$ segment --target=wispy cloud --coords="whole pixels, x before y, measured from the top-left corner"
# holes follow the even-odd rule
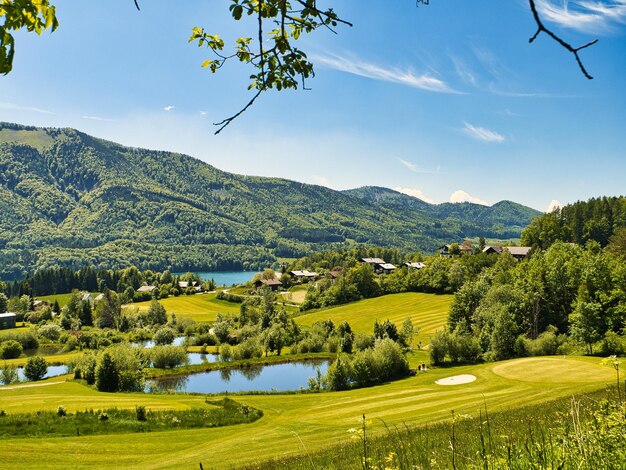
[[[490,203],[477,197],[470,195],[466,191],[462,190],[457,190],[451,194],[450,198],[450,202],[453,203],[469,202],[482,205],[488,206],[492,205]]]
[[[312,57],[315,62],[326,67],[359,76],[381,81],[389,82],[403,85],[427,91],[441,93],[460,93],[452,88],[444,81],[429,73],[417,74],[408,69],[402,69],[394,67],[385,67],[360,60],[336,55],[317,55]]]
[[[562,206],[561,202],[555,199],[553,199],[549,204],[546,210],[547,213],[549,213],[553,211],[554,209],[562,207]]]
[[[512,111],[510,109],[506,108],[504,110],[500,111],[497,112],[497,114],[508,117],[521,117],[522,115]]]
[[[410,161],[405,160],[401,158],[397,158],[401,165],[413,172],[416,173],[423,173],[434,174],[439,173],[440,169],[440,166],[437,167],[436,170],[430,170],[422,168],[418,165]]]
[[[170,105],[169,105],[164,107],[163,106],[163,110],[167,112],[171,111],[176,108],[174,107],[176,106]]]
[[[85,115],[81,118],[84,119],[97,121],[108,122],[117,122],[116,120],[112,119],[98,117],[98,116]]]
[[[207,112],[205,111],[200,111],[199,114],[204,117],[205,116],[207,115]]]
[[[475,72],[461,59],[455,56],[450,55],[450,59],[454,66],[457,76],[464,82],[470,85],[474,86],[478,86],[478,78]]]
[[[505,141],[505,137],[502,135],[492,130],[486,128],[475,126],[469,123],[465,122],[465,126],[462,130],[465,134],[473,138],[484,142],[495,143],[500,143]]]
[[[540,15],[546,20],[564,27],[591,34],[604,34],[612,32],[614,28],[617,24],[626,24],[626,0],[606,0],[570,2],[567,0],[563,0],[559,2],[552,0],[537,0],[537,7]]]
[[[401,193],[417,198],[423,201],[431,204],[435,204],[435,201],[431,198],[427,196],[420,190],[416,188],[395,187],[394,190]]]
[[[0,109],[4,109],[20,111],[26,111],[52,115],[56,113],[44,109],[33,107],[17,105],[17,104],[5,102],[0,102]]]

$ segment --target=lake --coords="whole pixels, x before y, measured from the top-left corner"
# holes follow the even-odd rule
[[[216,271],[212,272],[194,272],[203,280],[208,280],[213,279],[217,286],[229,286],[242,284],[251,280],[258,271]],[[173,273],[178,276],[185,273]]]
[[[67,374],[67,365],[57,365],[55,366],[49,365],[46,373],[44,379],[60,375]],[[22,382],[26,381],[23,370],[23,367],[18,367],[18,381]]]
[[[151,379],[147,383],[145,391],[167,391],[207,393],[262,391],[293,391],[308,387],[308,379],[315,376],[318,366],[322,374],[326,373],[329,362],[324,360],[286,363],[261,366],[254,366],[238,369],[226,369],[207,372],[190,374],[176,377]]]

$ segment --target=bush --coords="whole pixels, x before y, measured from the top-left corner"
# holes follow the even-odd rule
[[[230,362],[233,358],[233,353],[232,348],[229,344],[224,344],[220,349],[220,357],[221,361],[228,362]]]
[[[168,345],[174,341],[176,334],[172,328],[168,327],[162,327],[154,334],[153,341],[158,345]]]
[[[59,405],[57,409],[57,416],[62,417],[66,416],[67,414],[66,408],[64,406],[60,405]]]
[[[257,339],[248,339],[237,346],[232,348],[233,352],[233,360],[243,360],[262,357],[263,353],[263,349],[259,343]]]
[[[98,362],[96,369],[96,388],[102,392],[114,392],[118,391],[120,378],[119,376],[119,372],[114,361],[109,352],[105,351]]]
[[[605,335],[601,343],[601,351],[603,355],[623,355],[626,349],[624,342],[624,338],[612,331],[608,331]]]
[[[188,363],[188,357],[186,353],[185,348],[168,345],[163,346],[155,346],[149,353],[153,367],[158,368],[174,368]]]
[[[0,382],[5,385],[9,385],[10,384],[18,381],[18,370],[17,366],[5,364],[3,367],[0,367]]]
[[[136,420],[142,422],[147,421],[147,415],[145,406],[138,405],[137,407],[136,405]]]
[[[58,325],[54,324],[47,324],[39,327],[38,332],[39,335],[53,342],[58,341],[61,336],[62,330]]]
[[[13,359],[18,358],[22,354],[23,350],[22,345],[18,341],[12,340],[8,340],[0,343],[0,355],[2,359]]]
[[[24,367],[24,374],[26,378],[30,381],[37,381],[43,379],[47,372],[48,365],[46,361],[43,357],[36,356],[28,359]]]
[[[213,346],[217,345],[218,341],[217,337],[214,335],[210,333],[206,333],[194,337],[193,340],[193,345],[198,346],[205,345],[209,346]]]

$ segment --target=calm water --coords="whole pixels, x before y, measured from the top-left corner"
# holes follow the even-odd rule
[[[189,364],[192,365],[207,364],[213,362],[217,362],[219,359],[219,355],[215,354],[186,353],[189,360]]]
[[[67,366],[63,365],[57,365],[55,366],[48,366],[47,372],[44,378],[48,378],[60,375],[67,374]],[[27,380],[24,375],[23,368],[19,366],[18,371],[18,377],[19,381],[25,381]]]
[[[205,372],[172,378],[154,379],[147,382],[146,390],[187,392],[208,393],[260,391],[289,391],[307,387],[309,377],[315,376],[317,367],[324,375],[328,367],[328,361],[308,361],[304,362],[288,363],[253,367]]]
[[[255,271],[216,271],[212,272],[195,272],[202,280],[208,280],[213,279],[217,286],[227,286],[243,284],[251,280],[257,272]],[[173,273],[176,275],[181,275],[185,273]]]
[[[131,345],[138,347],[149,348],[153,348],[155,345],[154,341],[150,340],[145,340],[147,341],[137,342],[131,343]],[[184,344],[186,337],[184,336],[179,336],[174,339],[172,343],[173,346],[181,346]]]

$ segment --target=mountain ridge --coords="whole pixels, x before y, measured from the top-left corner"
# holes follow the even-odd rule
[[[300,256],[321,249],[353,246],[358,243],[396,247],[406,251],[432,252],[438,244],[478,235],[505,238],[519,237],[521,231],[538,212],[520,205],[498,206],[494,209],[468,203],[452,209],[445,204],[433,205],[387,188],[371,187],[341,191],[279,178],[240,175],[226,172],[193,157],[177,153],[128,147],[67,128],[40,128],[0,122],[0,209],[3,215],[0,225],[0,277],[17,278],[37,268],[58,265],[76,268],[88,264],[108,268],[134,264],[144,269],[254,269],[277,262],[279,258]]]

